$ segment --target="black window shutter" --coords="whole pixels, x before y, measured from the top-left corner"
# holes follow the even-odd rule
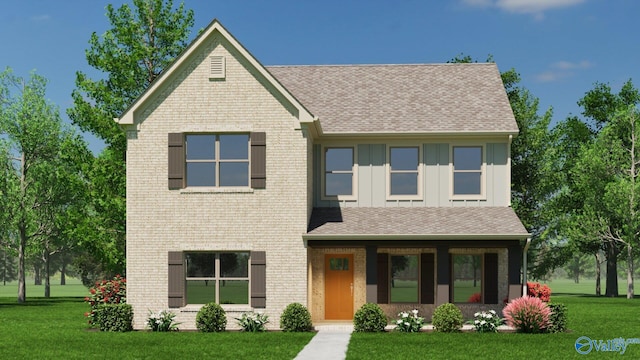
[[[266,132],[253,132],[250,134],[251,150],[251,188],[261,189],[266,187]]]
[[[484,256],[484,270],[485,274],[484,279],[484,289],[485,287],[484,302],[486,304],[498,304],[498,253],[485,253]]]
[[[384,253],[378,253],[377,258],[377,302],[380,304],[385,304],[389,303],[389,258],[388,254]]]
[[[182,133],[168,133],[168,189],[180,189],[184,187],[185,167],[184,144],[184,138]]]
[[[421,304],[434,304],[435,294],[435,284],[434,277],[435,261],[435,257],[434,253],[422,253],[421,256]]]
[[[251,263],[251,307],[256,308],[266,308],[266,253],[263,251],[252,251],[250,255]]]
[[[183,256],[183,252],[168,252],[168,308],[178,308],[185,305],[185,283],[186,281],[184,269]]]

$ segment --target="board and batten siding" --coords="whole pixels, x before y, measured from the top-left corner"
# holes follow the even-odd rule
[[[386,194],[386,186],[387,176],[386,172],[387,144],[357,144],[357,181],[356,188],[357,196],[355,200],[325,200],[322,195],[324,170],[322,166],[323,146],[319,144],[314,145],[313,154],[313,171],[314,207],[377,207],[416,206],[438,207],[461,206],[508,206],[510,184],[508,164],[508,143],[484,143],[485,159],[485,199],[479,200],[465,200],[451,199],[450,193],[451,179],[450,156],[451,143],[422,143],[422,198],[415,200],[388,200]],[[330,146],[349,146],[349,142],[342,145],[333,144]],[[408,147],[416,143],[407,143]],[[393,146],[400,146],[397,142]]]

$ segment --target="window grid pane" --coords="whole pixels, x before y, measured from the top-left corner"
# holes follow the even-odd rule
[[[418,195],[419,171],[419,147],[392,147],[389,151],[389,173],[389,187],[390,195]]]
[[[483,164],[482,153],[482,147],[477,146],[453,147],[453,195],[482,195],[482,168]]]
[[[249,134],[208,134],[204,135],[186,135],[186,177],[187,187],[221,187],[232,186],[245,187],[249,186],[249,146]]]
[[[327,148],[325,151],[325,181],[324,185],[325,189],[325,196],[353,195],[353,171],[354,161],[353,148]]]
[[[186,296],[188,304],[205,304],[213,301],[222,304],[249,304],[249,261],[250,257],[248,252],[192,252],[185,253],[186,271]]]

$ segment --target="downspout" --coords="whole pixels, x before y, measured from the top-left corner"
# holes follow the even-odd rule
[[[527,260],[527,254],[529,247],[531,243],[531,238],[527,238],[523,253],[523,280],[522,295],[523,297],[527,295],[527,265],[528,267]]]

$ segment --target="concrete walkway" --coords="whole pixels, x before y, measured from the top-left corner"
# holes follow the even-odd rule
[[[321,325],[314,327],[318,332],[296,357],[295,360],[341,360],[346,358],[346,353],[353,327],[352,325]]]

